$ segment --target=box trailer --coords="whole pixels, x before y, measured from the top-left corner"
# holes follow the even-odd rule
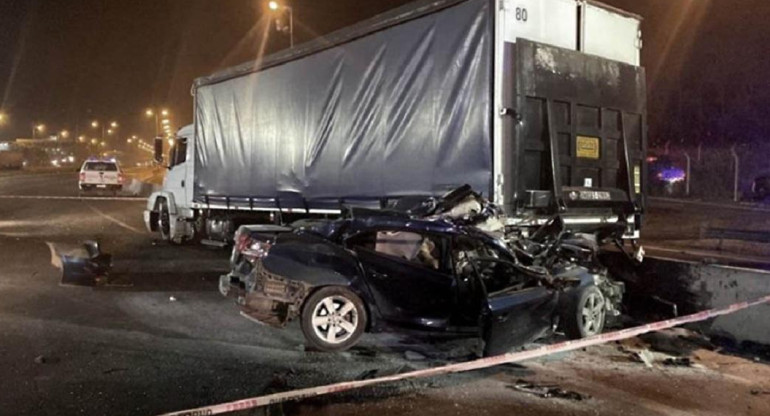
[[[608,222],[627,221],[629,238],[637,238],[644,201],[646,134],[645,70],[640,66],[640,17],[591,0],[419,0],[288,50],[198,79],[193,83],[194,124],[181,130],[170,153],[171,166],[162,190],[151,195],[144,215],[148,229],[160,231],[172,241],[201,237],[224,241],[238,223],[272,221],[294,215],[334,215],[346,205],[382,207],[401,197],[437,195],[467,183],[503,208],[509,226],[534,226],[555,213],[561,213],[569,226],[588,231]]]

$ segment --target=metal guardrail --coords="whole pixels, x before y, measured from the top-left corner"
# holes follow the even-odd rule
[[[755,242],[770,243],[770,231],[760,231],[742,230],[708,227],[706,227],[701,230],[701,239],[710,239],[731,240],[750,241]]]

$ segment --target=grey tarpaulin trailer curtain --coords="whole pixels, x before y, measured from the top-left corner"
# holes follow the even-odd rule
[[[247,72],[212,82],[198,82],[195,90],[196,108],[195,200],[202,201],[211,196],[272,197],[292,194],[312,202],[345,198],[379,198],[408,195],[437,195],[452,187],[466,183],[486,193],[492,181],[491,110],[492,24],[488,0],[469,0],[386,28],[342,44],[262,70]]]

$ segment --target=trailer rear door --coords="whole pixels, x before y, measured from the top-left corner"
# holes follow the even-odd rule
[[[545,214],[556,213],[587,215],[609,213],[628,216],[641,211],[646,139],[646,105],[644,68],[579,52],[518,38],[515,45],[508,45],[506,62],[513,66],[510,97],[514,107],[509,111],[508,132],[514,145],[510,147],[513,157],[508,167],[511,189],[516,211],[533,209]]]

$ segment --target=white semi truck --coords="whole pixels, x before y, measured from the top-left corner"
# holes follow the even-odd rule
[[[645,70],[640,66],[640,17],[590,0],[431,0],[412,3],[306,44],[196,80],[193,87],[195,122],[179,130],[168,154],[168,171],[161,190],[150,195],[144,215],[146,226],[174,243],[197,239],[224,245],[239,224],[285,222],[299,217],[337,214],[347,204],[383,207],[404,196],[438,195],[461,184],[469,184],[502,208],[508,225],[534,226],[558,212],[569,226],[588,231],[610,222],[625,222],[629,239],[637,239],[644,205],[646,134]],[[156,156],[162,151],[162,141],[156,143]]]

